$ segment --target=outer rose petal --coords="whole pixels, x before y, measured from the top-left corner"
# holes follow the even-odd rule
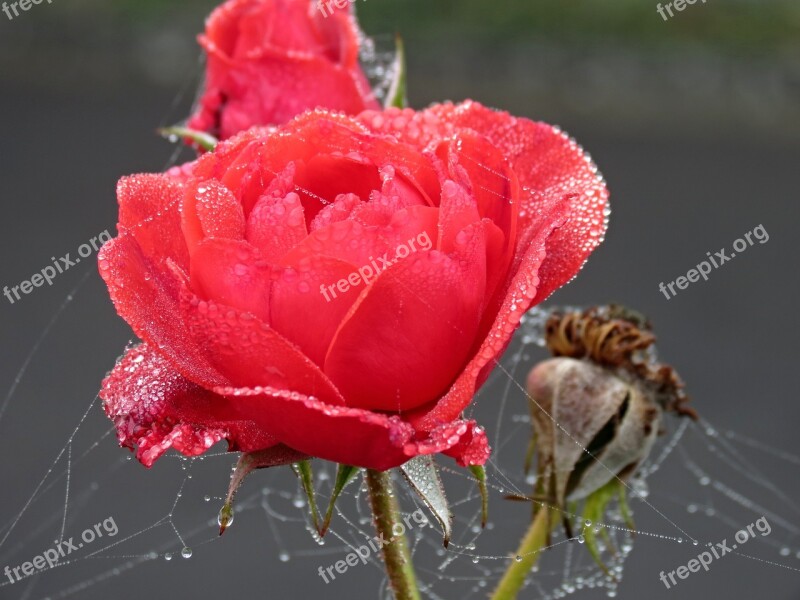
[[[148,468],[171,447],[188,456],[195,456],[203,453],[220,440],[227,439],[231,450],[252,451],[272,447],[278,442],[253,422],[240,419],[225,399],[190,382],[174,371],[169,363],[144,343],[127,351],[104,381],[100,394],[107,415],[115,424],[120,444],[135,451],[138,459]]]
[[[181,318],[178,301],[179,280],[165,267],[160,269],[145,254],[132,235],[122,232],[120,236],[106,243],[101,249],[98,256],[99,271],[106,284],[118,314],[126,320],[138,337],[156,347],[160,347],[162,353],[183,376],[208,389],[216,385],[225,385],[230,382],[211,365],[201,348],[194,342]]]
[[[491,451],[487,437],[484,429],[473,420],[466,422],[467,428],[466,433],[462,435],[458,443],[450,448],[442,452],[455,459],[459,465],[464,467],[478,465],[483,465],[488,460]],[[430,433],[432,438],[441,430],[441,426]]]
[[[475,429],[473,423],[459,420],[441,426],[429,435],[415,433],[414,428],[398,417],[354,408],[331,406],[314,397],[267,388],[216,388],[215,392],[224,396],[237,410],[241,418],[254,421],[271,433],[284,444],[301,452],[327,460],[385,471],[400,465],[417,455],[446,452],[467,464],[483,464],[488,457],[488,447],[481,451],[480,431]]]
[[[550,125],[512,116],[505,112],[491,110],[475,102],[467,101],[457,105],[441,103],[421,112],[393,110],[377,113],[368,111],[359,116],[360,120],[374,130],[393,134],[403,141],[424,147],[464,129],[471,129],[481,134],[501,150],[512,165],[522,187],[522,197],[517,228],[520,233],[517,246],[517,259],[521,258],[529,240],[525,234],[537,222],[548,218],[548,212],[565,198],[570,200],[569,218],[547,242],[547,255],[541,267],[541,285],[535,301],[540,302],[575,276],[590,254],[602,240],[607,224],[608,191],[594,164],[578,145],[559,129]]]
[[[449,391],[434,407],[421,410],[411,417],[416,426],[427,429],[452,419],[469,403],[497,358],[505,348],[524,313],[574,276],[600,241],[605,230],[608,192],[595,167],[577,144],[556,128],[488,109],[475,102],[468,101],[459,105],[441,104],[420,112],[394,109],[381,112],[366,112],[359,116],[360,121],[375,131],[394,134],[401,141],[415,144],[420,148],[436,147],[442,139],[454,137],[465,129],[470,129],[486,137],[509,160],[522,188],[517,227],[516,249],[508,280],[498,290],[503,300],[495,310],[497,316],[477,354]]]
[[[510,341],[523,314],[528,310],[537,294],[540,281],[538,273],[546,254],[546,242],[552,233],[562,224],[569,214],[568,209],[562,212],[551,215],[551,219],[538,225],[531,236],[531,242],[499,311],[495,321],[477,352],[449,390],[434,406],[424,408],[407,417],[415,426],[423,430],[429,430],[441,423],[451,421],[471,402],[485,378]]]
[[[162,265],[168,257],[184,269],[188,266],[188,251],[181,231],[180,216],[176,208],[180,205],[184,192],[184,187],[179,175],[173,177],[164,175],[146,174],[121,178],[117,186],[117,194],[119,205],[119,220],[118,227],[134,237],[143,251],[151,259]]]

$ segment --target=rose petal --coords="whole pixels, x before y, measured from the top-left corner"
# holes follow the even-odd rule
[[[270,326],[284,337],[290,340],[307,356],[321,368],[331,341],[341,322],[366,284],[352,264],[310,252],[302,259],[297,251],[293,255],[294,266],[286,267],[273,284],[271,300],[271,317]],[[348,279],[349,276],[353,282],[357,276],[360,283],[344,294],[336,287],[339,281]]]
[[[270,319],[270,293],[273,276],[273,267],[265,261],[258,250],[247,242],[221,239],[206,239],[197,245],[192,257],[190,270],[192,287],[203,299],[216,301],[253,314],[268,323]]]
[[[200,242],[207,238],[219,238],[235,240],[244,240],[245,226],[245,220],[242,206],[230,190],[214,180],[192,180],[187,186],[181,209],[183,233],[192,254]]]
[[[351,309],[332,342],[325,363],[325,371],[347,400],[348,406],[391,411],[407,411],[436,399],[459,372],[468,357],[479,323],[485,283],[485,240],[482,226],[478,224],[458,239],[459,257],[452,258],[438,251],[416,253],[386,269]]]
[[[523,314],[527,311],[537,294],[539,287],[539,269],[545,257],[547,240],[569,215],[569,205],[565,202],[561,211],[556,211],[552,216],[552,221],[539,223],[533,231],[528,249],[524,256],[490,330],[483,340],[478,350],[447,393],[433,407],[425,407],[408,416],[409,420],[417,427],[423,430],[429,430],[442,422],[452,421],[471,401],[490,370],[496,365],[496,361],[510,341]]]
[[[211,366],[200,347],[194,342],[181,318],[178,302],[179,283],[167,268],[159,269],[144,253],[133,236],[123,233],[100,248],[98,259],[100,273],[106,284],[118,314],[125,319],[139,338],[158,348],[181,375],[206,388],[230,383],[225,377]]]
[[[179,178],[153,174],[146,174],[121,178],[117,186],[117,196],[119,204],[119,227],[134,237],[146,256],[160,265],[169,259],[184,268],[188,268],[188,250],[181,231],[180,215],[178,209],[184,193],[184,187]]]
[[[517,228],[520,233],[516,253],[518,261],[528,244],[526,233],[566,198],[569,202],[568,219],[547,242],[547,255],[541,267],[541,284],[535,302],[541,301],[574,277],[589,255],[602,240],[607,226],[608,191],[596,168],[580,146],[555,127],[486,108],[471,100],[458,105],[440,104],[421,112],[390,110],[385,114],[366,111],[358,119],[374,130],[391,133],[407,143],[415,142],[421,148],[465,129],[471,129],[484,136],[503,153],[512,165],[522,187],[522,194]]]
[[[308,234],[303,207],[299,196],[292,192],[283,197],[263,196],[256,204],[248,217],[246,237],[249,243],[256,247],[265,260],[274,264],[279,263],[284,255],[303,240]]]
[[[281,336],[262,321],[253,315],[213,301],[202,300],[185,287],[181,293],[181,307],[182,315],[193,337],[203,348],[212,363],[236,385],[241,387],[264,386],[313,394],[331,404],[338,405],[345,404],[340,394],[318,367],[293,344]]]
[[[413,428],[399,417],[353,408],[327,405],[316,397],[263,387],[250,389],[224,387],[213,390],[224,397],[237,409],[241,418],[255,421],[286,445],[304,453],[339,463],[380,470],[386,470],[399,466],[417,454],[445,452],[454,447],[453,454],[467,460],[479,460],[478,451],[466,449],[480,445],[471,441],[476,435],[474,428],[462,421],[442,426],[433,436],[416,435]],[[450,435],[441,435],[446,430]]]
[[[227,400],[185,379],[173,369],[168,361],[144,343],[127,351],[104,381],[100,394],[107,415],[114,422],[120,444],[135,451],[137,458],[148,468],[171,447],[187,456],[196,456],[203,453],[220,440],[227,439],[231,450],[252,451],[272,447],[278,442],[251,421],[240,419]]]

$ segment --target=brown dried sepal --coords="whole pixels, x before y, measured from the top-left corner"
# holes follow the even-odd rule
[[[607,307],[593,307],[582,312],[553,313],[547,322],[545,330],[545,342],[553,355],[588,360],[605,367],[617,370],[619,374],[628,374],[627,378],[648,390],[664,410],[683,416],[688,416],[696,420],[698,416],[694,409],[685,405],[690,401],[684,390],[684,383],[672,367],[656,361],[651,350],[656,338],[648,321],[639,314],[622,307],[612,305]]]

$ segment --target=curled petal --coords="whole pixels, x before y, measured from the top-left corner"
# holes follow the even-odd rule
[[[120,444],[135,451],[137,459],[149,468],[170,447],[187,456],[195,456],[203,453],[220,440],[227,439],[231,450],[252,451],[271,447],[278,442],[254,423],[239,418],[226,400],[185,379],[173,369],[168,361],[144,343],[129,350],[103,382],[100,394],[106,413],[115,425]]]
[[[204,352],[192,338],[181,317],[179,305],[179,281],[168,268],[160,268],[146,256],[134,237],[123,232],[120,236],[106,243],[98,254],[99,271],[105,282],[118,314],[126,320],[139,338],[160,349],[162,354],[184,377],[206,388],[225,384],[229,382],[207,359]]]
[[[239,388],[222,387],[215,390],[235,407],[241,418],[254,421],[286,445],[309,455],[344,464],[350,464],[378,470],[386,470],[399,466],[416,455],[444,452],[454,448],[454,455],[462,456],[459,445],[464,437],[469,440],[475,437],[471,426],[464,421],[443,425],[431,434],[417,433],[411,425],[395,415],[391,416],[355,408],[327,404],[312,396],[267,387]],[[466,441],[465,447],[473,446],[472,442]],[[471,457],[478,461],[478,454]]]

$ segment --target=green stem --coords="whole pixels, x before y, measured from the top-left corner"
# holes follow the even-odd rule
[[[510,563],[500,582],[492,595],[490,600],[514,600],[523,587],[526,578],[536,563],[542,550],[546,544],[556,511],[546,506],[542,506],[535,517],[520,544],[516,556]]]
[[[399,506],[394,491],[390,473],[372,470],[367,470],[365,475],[368,488],[374,523],[378,534],[391,543],[382,546],[383,557],[385,566],[396,600],[421,600],[407,541],[405,534],[395,535],[394,531],[396,523],[401,525],[398,529],[404,530],[400,514]]]

